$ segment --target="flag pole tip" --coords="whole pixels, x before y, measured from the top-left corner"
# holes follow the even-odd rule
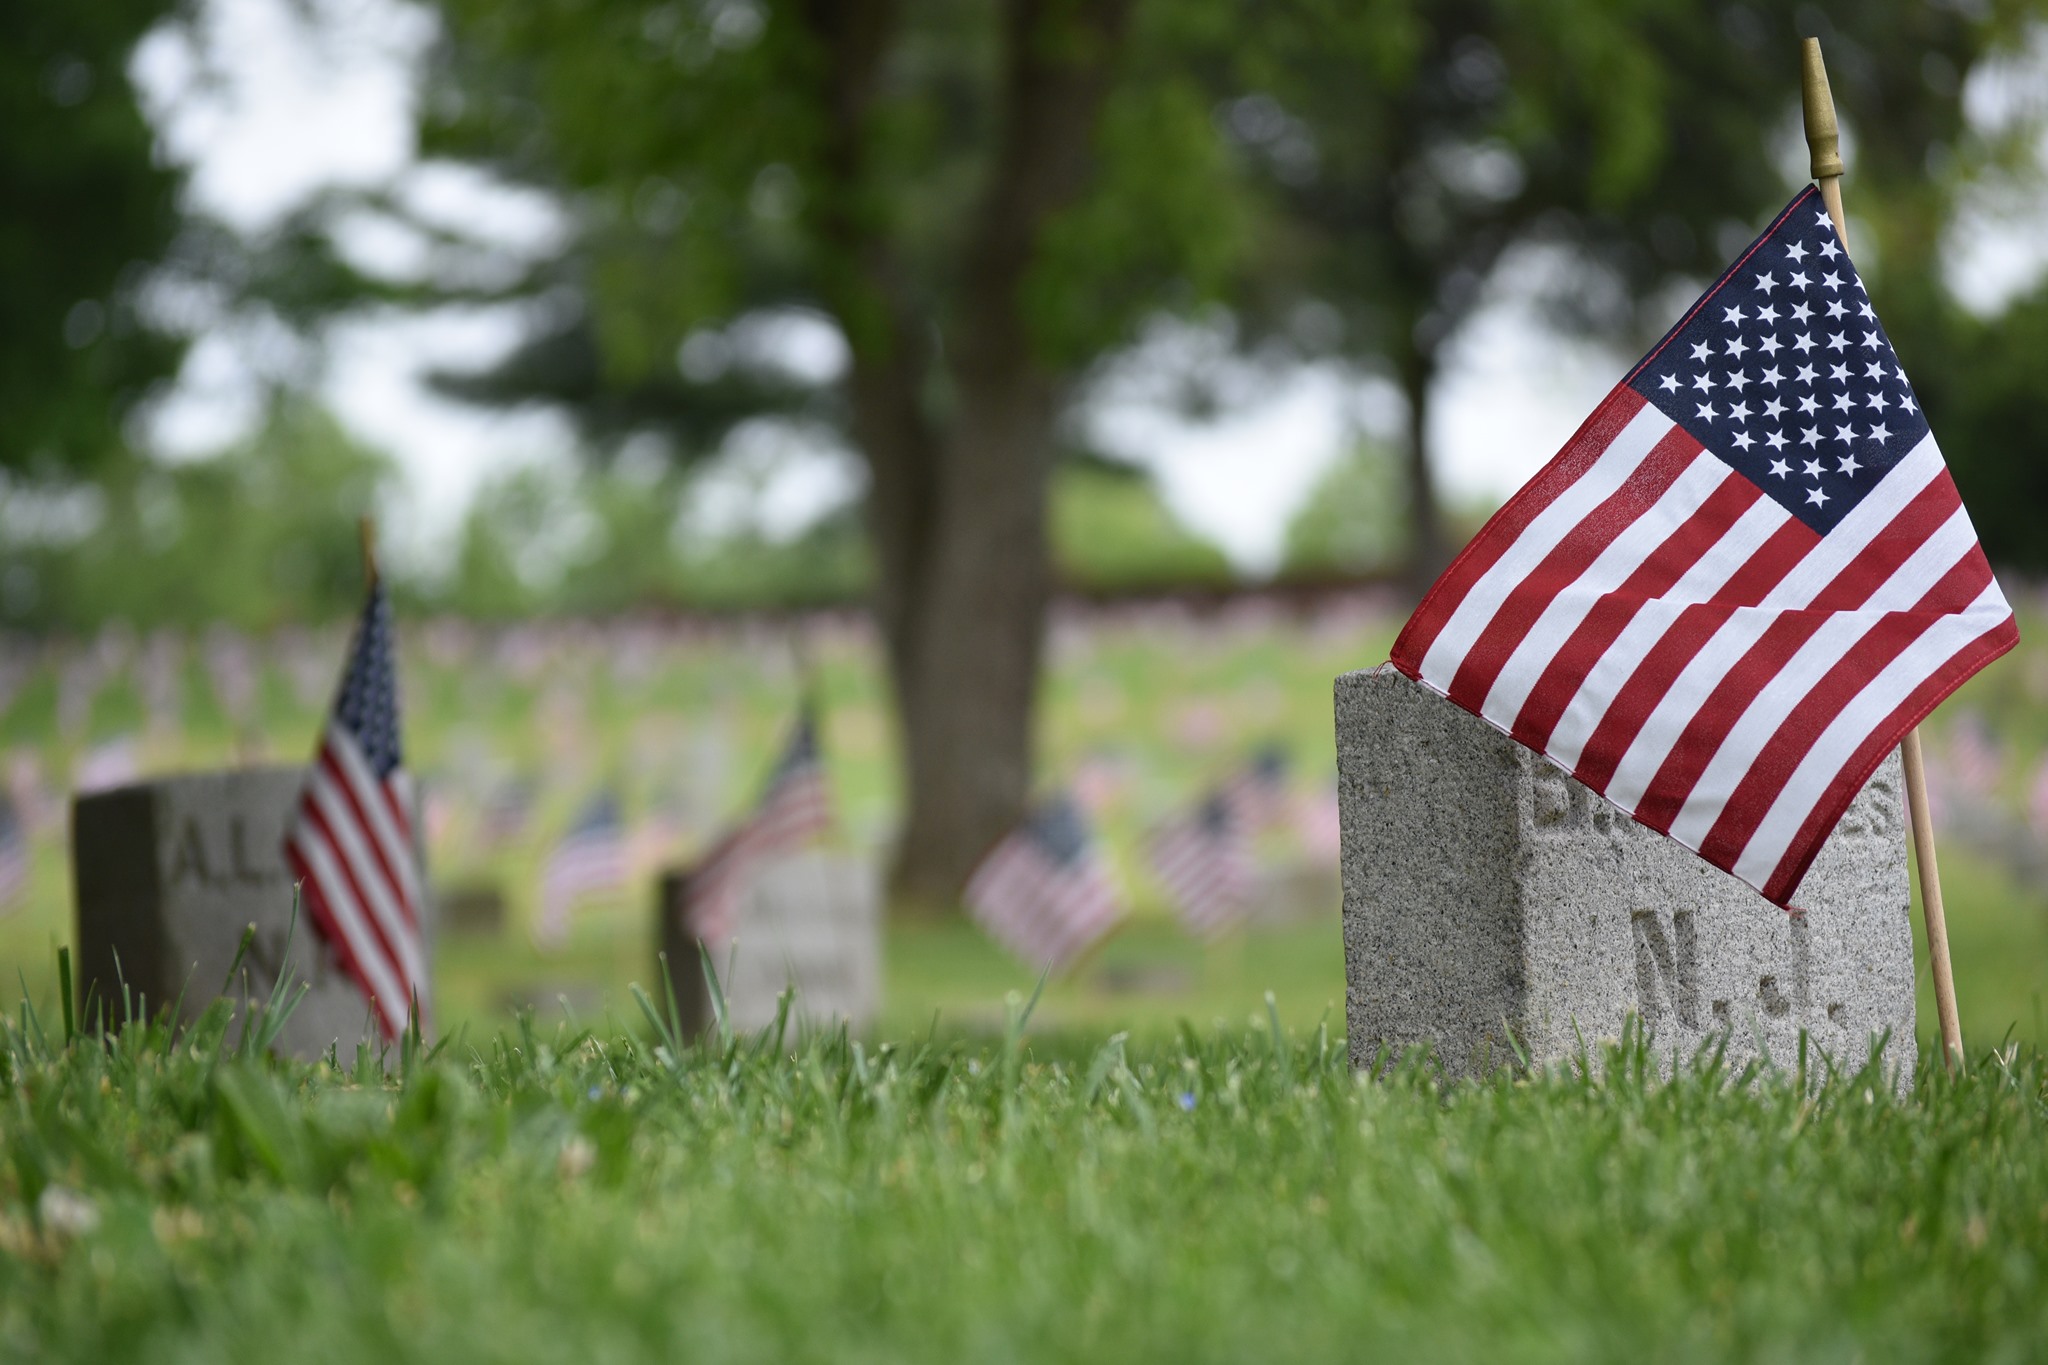
[[[1816,181],[1839,177],[1845,172],[1840,152],[1838,121],[1818,37],[1808,37],[1801,40],[1801,82],[1804,131],[1810,154],[1810,173]]]

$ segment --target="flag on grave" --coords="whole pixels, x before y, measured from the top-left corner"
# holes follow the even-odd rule
[[[543,944],[557,945],[567,939],[569,912],[585,896],[617,891],[629,883],[631,868],[626,831],[617,799],[610,792],[600,791],[587,801],[568,830],[548,854],[540,879],[540,908],[534,936]]]
[[[764,860],[795,849],[831,830],[834,821],[823,772],[814,706],[808,701],[801,707],[794,729],[750,814],[699,858],[687,881],[683,911],[685,925],[700,939],[718,945],[729,941],[734,930],[739,898]]]
[[[1121,899],[1080,806],[1069,796],[1061,792],[1040,803],[1017,829],[1007,836],[978,864],[963,893],[973,919],[1004,947],[1033,967],[1063,968],[1110,929],[1122,912]]]
[[[1147,842],[1148,860],[1187,927],[1202,937],[1217,937],[1240,918],[1253,892],[1252,838],[1240,814],[1220,789],[1209,793],[1194,809],[1162,826]]]
[[[1425,597],[1393,649],[1394,666],[1548,757],[1626,812],[1787,906],[1824,840],[1880,761],[1946,694],[2018,640],[2014,623],[1918,405],[1819,196],[1812,186],[1799,195],[1606,398],[1565,447],[1484,528]]]
[[[10,910],[19,899],[26,884],[28,871],[28,848],[25,830],[12,802],[4,793],[0,793],[0,911]]]
[[[414,828],[415,806],[410,778],[403,765],[394,669],[391,609],[381,581],[373,581],[353,638],[341,684],[299,805],[286,832],[285,857],[301,889],[310,920],[341,966],[371,1001],[386,1039],[398,1037],[416,1006],[424,1030],[430,1005],[426,950],[421,924],[423,902]]]

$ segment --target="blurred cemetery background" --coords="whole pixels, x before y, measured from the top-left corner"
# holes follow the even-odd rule
[[[1003,37],[974,5],[913,6],[874,147],[833,141],[860,71],[809,102],[791,75],[859,56],[866,4],[809,34],[775,4],[349,0],[84,0],[9,7],[0,33],[0,812],[0,970],[38,999],[53,992],[53,946],[70,938],[69,799],[156,774],[311,756],[361,591],[355,519],[379,516],[397,607],[407,761],[421,783],[443,1025],[495,1029],[520,1007],[630,1017],[627,983],[654,981],[654,878],[704,849],[753,798],[813,669],[840,845],[886,866],[906,817],[905,734],[873,605],[903,595],[872,499],[894,496],[890,463],[861,444],[869,304],[919,319],[876,353],[925,352],[924,319],[976,317],[978,195],[1009,166],[989,150]],[[1944,705],[1927,729],[1965,1030],[2048,1040],[2048,488],[2048,195],[2040,176],[2048,33],[2035,7],[1800,7],[1796,23],[1741,4],[1498,6],[1120,6],[1111,89],[1093,93],[1096,190],[1020,212],[1052,243],[1021,280],[1024,395],[1055,391],[1017,448],[1044,452],[1044,566],[1021,556],[1018,581],[1043,587],[1043,682],[1020,734],[1038,789],[1067,786],[1093,815],[1130,904],[1129,923],[1048,993],[1050,1019],[1147,1028],[1262,1012],[1268,990],[1289,1022],[1343,1019],[1330,680],[1382,661],[1415,593],[1803,177],[1793,32],[1822,31],[1850,142],[1847,193],[1857,256],[2021,620],[2023,644]],[[1288,756],[1284,815],[1260,839],[1258,896],[1242,927],[1208,942],[1182,929],[1140,853],[1146,835],[1270,744]],[[990,1023],[1033,978],[955,913],[891,919],[881,1032]],[[988,372],[951,373],[940,343],[913,384],[937,448],[977,442]],[[896,234],[860,239],[872,199],[834,200],[834,175],[865,154]],[[607,841],[612,869],[563,881],[549,867],[572,830]],[[906,299],[869,299],[868,250],[897,252]],[[1028,660],[1040,622],[1028,609],[987,648]]]

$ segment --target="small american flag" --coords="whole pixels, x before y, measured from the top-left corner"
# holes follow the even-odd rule
[[[1006,949],[1031,966],[1062,968],[1102,937],[1122,914],[1121,899],[1080,807],[1063,792],[1045,800],[986,856],[968,881],[964,897],[974,920]]]
[[[0,794],[0,911],[12,910],[18,902],[26,885],[28,874],[28,846],[25,831],[12,802],[4,794]]]
[[[1152,867],[1187,926],[1201,937],[1218,937],[1241,917],[1251,898],[1253,887],[1251,832],[1225,793],[1221,789],[1204,798],[1190,813],[1163,826],[1147,843],[1147,854]]]
[[[818,729],[811,705],[801,710],[793,731],[749,816],[706,851],[688,877],[685,889],[684,922],[697,937],[711,944],[729,943],[735,927],[739,898],[764,860],[796,848],[830,831],[834,822],[820,756]]]
[[[1248,763],[1226,781],[1220,792],[1248,837],[1254,837],[1272,825],[1286,813],[1289,761],[1285,750],[1276,743],[1259,748]]]
[[[2017,641],[2017,629],[1919,407],[1831,221],[1812,186],[1801,193],[1608,396],[1561,452],[1489,522],[1429,593],[1394,645],[1393,665],[1551,759],[1641,823],[1670,836],[1786,907],[1828,834],[1884,756],[1946,695]]]
[[[558,945],[567,939],[570,912],[583,897],[618,891],[628,884],[631,874],[629,847],[618,801],[609,792],[599,792],[586,802],[573,823],[550,852],[543,867],[540,882],[540,909],[534,936],[544,945]]]
[[[343,969],[370,1001],[386,1039],[399,1035],[416,1005],[424,1030],[429,1006],[429,975],[421,919],[423,900],[414,832],[414,799],[410,780],[402,762],[394,669],[391,609],[382,585],[374,582],[355,631],[346,667],[319,750],[285,840],[286,859],[302,891],[309,918]]]

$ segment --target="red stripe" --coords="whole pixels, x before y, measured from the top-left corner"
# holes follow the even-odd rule
[[[1702,446],[1680,427],[1673,426],[1614,492],[1573,527],[1529,574],[1510,591],[1459,664],[1448,692],[1452,700],[1478,714],[1507,660],[1557,597],[1572,585],[1619,536],[1647,513],[1697,458],[1708,458]]]
[[[1948,696],[1984,666],[2018,644],[2017,622],[2010,618],[1967,644],[1915,688],[1856,751],[1807,817],[1762,893],[1776,905],[1787,907],[1831,831],[1886,755]]]
[[[1613,698],[1585,745],[1574,775],[1594,790],[1603,791],[1642,725],[1682,671],[1738,608],[1755,605],[1819,542],[1819,535],[1795,519],[1785,523],[1765,541],[1711,602],[1684,608]]]
[[[414,986],[400,956],[371,907],[363,891],[355,869],[346,855],[324,812],[314,806],[302,812],[302,820],[325,840],[344,885],[361,911],[360,917],[377,949],[391,969],[391,975],[409,991]]]
[[[1969,554],[1955,565],[1908,611],[1886,613],[1838,662],[1800,698],[1736,786],[1699,851],[1718,866],[1732,867],[1763,821],[1771,805],[1827,728],[1878,674],[1928,630],[1953,613],[1939,605],[1960,592],[1966,602],[1974,600],[1992,580],[1990,567],[1980,553]]]
[[[1396,640],[1390,659],[1403,674],[1419,679],[1421,663],[1437,636],[1478,581],[1498,561],[1538,515],[1590,469],[1647,402],[1624,384],[1613,389],[1560,451],[1485,525],[1431,588]]]
[[[327,773],[342,800],[347,804],[357,831],[370,853],[374,866],[371,870],[382,877],[408,929],[418,934],[418,918],[403,881],[395,874],[365,806],[365,796],[353,783],[329,746],[323,746],[319,764]],[[338,861],[347,866],[348,858],[341,846],[335,843],[334,850]],[[383,803],[383,795],[380,789],[373,789],[367,799]],[[356,870],[350,866],[349,873],[352,880],[358,880]],[[366,915],[372,913],[368,901],[362,901]]]
[[[1780,612],[1710,693],[1696,714],[1689,720],[1647,787],[1634,815],[1637,820],[1661,833],[1667,832],[1705,769],[1761,691],[1778,676],[1796,654],[1835,614],[1860,609],[1953,514],[1958,503],[1952,484],[1937,478],[1903,508],[1887,530],[1872,539],[1815,598],[1812,606]],[[1974,599],[1975,589],[1963,601]]]
[[[1522,743],[1542,752],[1569,704],[1606,651],[1646,603],[1664,594],[1717,544],[1732,526],[1765,494],[1744,476],[1725,480],[1685,522],[1615,590],[1603,595],[1547,665],[1516,718],[1511,734]]]

